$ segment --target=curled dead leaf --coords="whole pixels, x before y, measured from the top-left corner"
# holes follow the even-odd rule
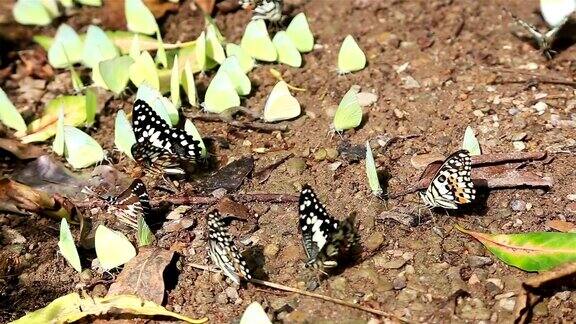
[[[22,143],[16,139],[12,139],[0,138],[0,150],[4,150],[9,152],[18,158],[23,160],[37,158],[45,154],[44,150],[37,146]]]
[[[107,297],[126,294],[134,295],[146,300],[152,301],[160,305],[164,299],[165,289],[163,274],[166,268],[174,256],[174,252],[155,247],[150,248],[141,248],[137,256],[128,262],[124,267],[122,271],[110,288],[107,294]]]

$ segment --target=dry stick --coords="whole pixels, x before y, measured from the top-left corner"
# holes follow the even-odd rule
[[[300,196],[285,194],[252,193],[246,194],[236,194],[231,196],[234,201],[247,202],[258,202],[281,203],[286,203],[297,202]],[[152,205],[157,205],[163,202],[168,202],[173,204],[204,205],[213,204],[219,201],[221,199],[211,196],[169,196],[167,197],[160,197],[152,200]]]
[[[524,83],[532,81],[534,82],[551,84],[568,85],[566,86],[576,87],[576,82],[570,80],[560,79],[552,77],[540,75],[536,75],[526,71],[514,70],[512,69],[503,68],[495,70],[501,72],[514,74],[518,74],[530,77],[532,80],[512,80],[494,81],[490,84],[495,84],[518,83]]]
[[[193,115],[187,115],[187,117],[196,120],[201,120],[211,122],[221,122],[226,123],[234,127],[241,128],[245,128],[263,131],[266,132],[280,131],[284,132],[288,130],[288,125],[270,124],[258,122],[243,122],[230,119],[214,114],[195,114]]]
[[[547,180],[539,178],[533,178],[531,173],[526,175],[531,176],[523,178],[521,173],[517,174],[513,177],[510,176],[497,178],[498,177],[489,177],[489,172],[484,172],[473,169],[473,178],[479,182],[485,181],[484,186],[491,189],[495,189],[510,188],[522,186],[539,187],[551,187],[552,183]],[[531,152],[527,153],[517,152],[511,153],[491,154],[472,156],[472,165],[476,166],[508,163],[525,161],[530,160],[539,160],[546,157],[546,152]],[[427,188],[437,169],[440,165],[431,163],[426,168],[422,175],[421,179],[414,185],[405,190],[388,196],[391,200]],[[479,172],[479,176],[474,176],[475,172]],[[491,167],[483,167],[482,169],[488,169]],[[431,168],[437,168],[434,170]]]
[[[337,299],[323,295],[301,290],[287,286],[267,281],[256,279],[250,279],[249,282],[284,291],[291,292],[314,298],[320,299],[326,301],[332,302],[336,304],[353,308],[357,309],[374,314],[391,318],[393,318],[410,324],[410,320],[390,313],[379,310],[374,309],[345,301],[340,299]],[[195,268],[207,271],[215,272],[219,272],[221,271],[209,266],[193,263],[189,263],[187,264]]]

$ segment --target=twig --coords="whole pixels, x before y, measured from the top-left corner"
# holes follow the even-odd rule
[[[281,203],[286,203],[297,202],[300,196],[285,194],[252,193],[248,193],[246,194],[236,194],[231,196],[232,199],[237,202],[258,202]],[[211,196],[170,196],[166,197],[162,197],[156,198],[151,201],[151,205],[158,205],[164,202],[175,204],[198,205],[206,205],[213,204],[219,201],[221,199]]]
[[[332,302],[336,304],[353,308],[374,314],[391,318],[393,318],[406,323],[410,323],[411,321],[403,317],[398,316],[391,313],[386,312],[359,305],[342,300],[323,295],[301,290],[291,287],[267,281],[256,279],[250,279],[249,282],[276,289],[283,291],[291,292],[310,297],[320,299],[326,301]],[[221,271],[214,268],[209,266],[193,263],[188,263],[188,265],[198,269],[214,272],[218,272]]]
[[[475,168],[472,169],[472,177],[475,185],[492,189],[498,189],[522,187],[543,187],[548,188],[552,186],[552,182],[527,171],[507,170],[503,170],[506,172],[498,172],[497,166],[508,163],[542,159],[546,157],[546,152],[530,152],[528,153],[514,152],[513,153],[491,154],[472,156],[472,164]],[[439,167],[439,163],[432,162],[426,167],[417,183],[405,190],[388,196],[393,199],[422,190],[427,188]]]
[[[287,286],[267,281],[256,279],[251,279],[250,282],[276,289],[295,293],[335,303],[336,304],[353,308],[374,314],[387,317],[392,318],[399,320],[403,322],[410,323],[410,320],[390,313],[375,309],[363,306],[327,296],[301,290]]]
[[[528,77],[532,80],[500,80],[502,81],[495,80],[489,84],[497,84],[518,83],[535,82],[545,84],[553,84],[564,85],[574,87],[576,87],[576,82],[574,81],[564,79],[560,79],[548,76],[542,75],[538,75],[525,71],[511,69],[505,68],[500,68],[495,71],[500,72],[523,75]]]
[[[226,123],[234,127],[247,129],[252,129],[267,132],[280,131],[284,132],[288,130],[288,126],[279,124],[272,124],[257,122],[243,122],[224,117],[214,114],[187,114],[186,117],[196,120],[201,120],[211,122],[221,122]]]
[[[489,154],[484,154],[476,156],[471,157],[472,166],[476,166],[488,164],[500,164],[504,163],[525,161],[534,160],[540,160],[545,158],[547,153],[545,152],[526,152],[528,153],[520,152],[513,152],[509,153]]]
[[[276,161],[261,169],[254,173],[254,178],[258,179],[259,184],[261,184],[265,182],[270,176],[271,172],[281,165],[283,163],[294,155],[293,153],[290,153],[280,158]]]

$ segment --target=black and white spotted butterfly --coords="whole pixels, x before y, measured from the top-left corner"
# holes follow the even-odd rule
[[[170,127],[144,100],[138,99],[134,103],[132,115],[132,125],[136,139],[136,143],[131,148],[132,155],[137,162],[153,173],[180,174],[185,173],[181,166],[182,163],[194,163],[198,162],[201,156],[201,151],[200,142],[181,129]]]
[[[547,59],[551,59],[553,54],[556,52],[551,49],[553,44],[557,37],[558,33],[569,19],[569,16],[563,19],[559,24],[555,26],[547,32],[541,33],[536,27],[529,23],[519,18],[510,12],[508,11],[509,14],[515,21],[518,24],[528,31],[536,42],[540,51],[545,55]]]
[[[458,206],[472,202],[476,196],[476,191],[473,186],[471,178],[471,160],[470,153],[466,150],[459,150],[448,157],[437,171],[428,187],[425,191],[421,191],[420,195],[426,206],[430,208],[440,207],[446,209],[458,209]]]
[[[253,15],[252,20],[257,20],[259,19],[268,20],[275,23],[280,21],[282,17],[283,0],[239,0],[240,5],[245,9],[249,7],[253,7]]]
[[[132,228],[136,229],[138,226],[138,222],[139,218],[144,217],[149,214],[151,209],[149,197],[144,183],[139,179],[135,179],[130,186],[119,195],[105,198],[105,199],[109,204],[108,211],[116,216],[120,222]]]
[[[302,236],[303,245],[308,258],[306,266],[311,266],[322,269],[327,268],[335,268],[338,264],[338,258],[342,252],[348,252],[357,242],[357,237],[354,225],[353,217],[340,221],[330,216],[327,212],[325,206],[321,203],[312,189],[309,185],[305,185],[301,190],[299,202],[299,225]]]
[[[222,220],[218,211],[214,210],[208,214],[207,220],[208,226],[209,254],[211,259],[224,273],[228,277],[237,284],[240,284],[240,276],[247,280],[252,278],[249,268],[247,266],[246,262],[238,250],[228,233],[226,226]]]

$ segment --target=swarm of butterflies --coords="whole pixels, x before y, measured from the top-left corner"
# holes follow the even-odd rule
[[[138,99],[134,102],[132,114],[132,124],[136,140],[131,149],[136,162],[145,168],[150,174],[184,174],[183,164],[196,164],[201,162],[201,142],[181,129],[170,127],[150,106],[146,101]],[[298,208],[299,214],[298,224],[305,252],[307,256],[306,266],[315,268],[321,271],[338,266],[339,259],[359,245],[353,216],[341,221],[331,216],[310,185],[304,185],[300,193]],[[475,199],[476,192],[471,179],[471,171],[472,167],[470,153],[466,150],[459,150],[448,157],[437,171],[427,189],[420,193],[423,203],[430,208],[458,209],[460,205],[468,204]],[[252,277],[251,272],[244,258],[228,233],[226,224],[218,211],[214,210],[207,215],[209,250],[210,259],[234,282],[240,284],[240,277],[249,281]],[[117,217],[118,221],[132,228],[136,228],[140,218],[145,218],[150,210],[149,196],[142,180],[136,179],[126,190],[116,197],[110,197],[105,200],[109,203],[109,211]]]

